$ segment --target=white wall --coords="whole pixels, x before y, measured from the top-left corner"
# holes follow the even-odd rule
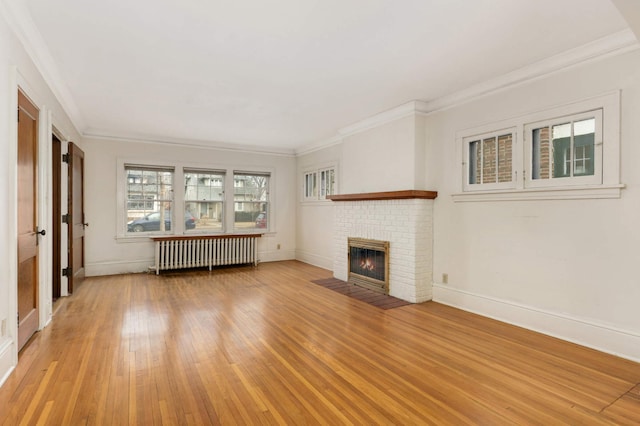
[[[580,66],[538,80],[428,117],[426,131],[433,155],[424,162],[436,170],[433,186],[439,194],[435,204],[434,229],[434,299],[630,358],[640,360],[640,318],[638,306],[640,291],[637,264],[640,257],[640,229],[638,222],[640,207],[640,169],[636,164],[640,154],[640,51]],[[591,97],[617,89],[622,89],[621,146],[621,182],[627,186],[620,199],[454,202],[451,195],[460,192],[460,151],[456,144],[456,132],[479,125],[510,118]],[[448,273],[448,284],[439,284],[443,273]]]
[[[342,169],[340,162],[342,146],[334,145],[334,146],[300,156],[297,160],[296,191],[297,206],[296,229],[296,259],[327,269],[331,269],[333,264],[333,247],[334,207],[333,202],[325,200],[321,201],[302,201],[303,191],[303,176],[305,172],[331,166],[336,166],[336,190],[341,193]]]
[[[15,35],[0,8],[0,235],[4,235],[0,242],[0,324],[5,321],[5,331],[0,330],[0,385],[17,363],[17,325],[15,320],[17,309],[17,198],[16,194],[17,184],[17,129],[15,120],[17,107],[17,87],[21,88],[40,110],[39,157],[38,171],[39,175],[38,202],[39,206],[38,219],[40,228],[50,230],[52,219],[50,200],[51,196],[51,138],[52,126],[56,127],[66,139],[73,139],[82,145],[81,139],[63,109]],[[40,268],[40,327],[46,325],[51,318],[52,313],[51,300],[51,259],[52,253],[51,240],[44,236],[39,247]]]
[[[85,192],[86,218],[90,225],[86,230],[86,275],[91,276],[145,271],[155,263],[153,257],[153,243],[147,238],[118,238],[117,216],[120,212],[117,205],[117,176],[119,159],[134,163],[138,160],[163,164],[173,164],[177,162],[194,167],[211,167],[231,170],[258,171],[265,169],[272,171],[270,187],[272,205],[270,231],[259,240],[258,253],[261,262],[295,258],[296,239],[294,227],[296,203],[295,195],[296,179],[295,158],[291,156],[266,154],[173,145],[162,143],[110,140],[87,138],[84,144],[86,173]]]
[[[640,50],[617,56],[602,58],[530,81],[427,116],[406,117],[345,137],[342,144],[299,157],[298,180],[301,186],[301,171],[305,165],[338,155],[340,166],[340,193],[372,192],[407,189],[435,190],[439,193],[434,205],[434,300],[459,307],[632,359],[640,360],[640,284],[636,268],[640,255],[640,168],[636,165],[640,151]],[[586,99],[621,89],[621,183],[627,185],[619,199],[454,202],[452,195],[461,192],[461,147],[456,146],[456,133],[474,127],[517,117]],[[331,241],[336,225],[327,218],[327,207],[300,204],[298,211],[298,259],[331,268],[323,259],[332,256]],[[448,274],[448,284],[442,284],[442,274]]]
[[[416,189],[427,189],[422,187],[423,181],[416,179],[416,173],[423,173],[423,168],[419,168],[416,159],[423,158],[424,149],[421,131],[416,133],[417,125],[422,119],[413,114],[381,125],[374,128],[345,137],[342,144],[342,162],[341,193],[345,194]],[[418,131],[423,128],[418,125]]]

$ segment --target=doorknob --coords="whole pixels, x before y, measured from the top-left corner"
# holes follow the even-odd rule
[[[89,225],[89,223],[83,223],[83,227],[88,227]]]
[[[39,235],[44,236],[46,235],[46,231],[44,229],[39,231],[38,231],[36,227],[35,235],[36,234],[41,234]]]

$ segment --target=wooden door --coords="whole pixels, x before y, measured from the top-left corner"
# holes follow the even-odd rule
[[[38,298],[38,245],[40,236],[37,221],[37,165],[38,131],[38,110],[19,90],[18,98],[18,234],[18,350],[22,348],[39,327]],[[42,236],[46,231],[42,230]]]
[[[68,143],[68,160],[69,164],[68,171],[68,211],[69,217],[68,236],[69,254],[68,263],[69,269],[67,273],[69,294],[79,287],[85,277],[84,242],[85,229],[89,224],[85,221],[84,204],[84,152],[72,142]]]
[[[51,237],[53,249],[52,266],[52,302],[56,301],[61,295],[62,262],[61,261],[62,221],[61,191],[62,177],[62,165],[61,142],[58,137],[52,134],[52,222]]]

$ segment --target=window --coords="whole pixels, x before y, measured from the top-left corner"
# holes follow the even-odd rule
[[[531,176],[526,182],[526,186],[537,187],[543,186],[564,185],[598,184],[602,182],[601,158],[602,154],[602,109],[589,112],[547,120],[525,125],[526,148],[530,151],[530,160]]]
[[[185,226],[185,230],[220,232],[223,228],[224,198],[224,172],[220,171],[212,171],[192,169],[184,169],[184,182],[185,192],[184,196],[185,204],[185,212],[184,216]]]
[[[335,168],[333,167],[323,169],[310,171],[304,173],[303,178],[303,200],[306,201],[325,200],[327,196],[335,194],[336,187],[335,180]]]
[[[269,183],[270,175],[257,173],[243,172],[236,171],[234,174],[234,226],[235,230],[262,228],[268,228],[269,204]]]
[[[452,195],[455,201],[483,201],[492,200],[618,198],[624,185],[620,183],[620,92],[616,91],[608,94],[534,113],[481,126],[458,133],[462,169],[460,173],[462,193]]]
[[[316,180],[317,174],[315,171],[310,173],[306,173],[304,179],[305,179],[304,190],[304,199],[317,199],[317,189]]]
[[[117,208],[120,213],[117,219],[117,237],[126,239],[156,235],[177,235],[201,233],[216,234],[227,232],[242,232],[253,233],[274,230],[273,213],[271,209],[269,184],[274,172],[269,169],[254,171],[236,171],[229,169],[200,167],[192,164],[149,162],[128,161],[119,158],[117,178]]]
[[[126,177],[126,193],[125,214],[127,221],[127,232],[163,232],[171,230],[171,225],[173,206],[173,183],[174,171],[170,169],[155,168],[135,166],[125,166]]]
[[[515,186],[515,178],[513,170],[513,161],[515,129],[488,133],[464,138],[466,163],[468,167],[466,169],[465,190],[483,190],[501,188],[511,188]]]

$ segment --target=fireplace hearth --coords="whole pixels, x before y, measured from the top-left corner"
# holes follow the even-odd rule
[[[389,242],[368,239],[356,238],[348,238],[348,282],[383,294],[389,294]]]

